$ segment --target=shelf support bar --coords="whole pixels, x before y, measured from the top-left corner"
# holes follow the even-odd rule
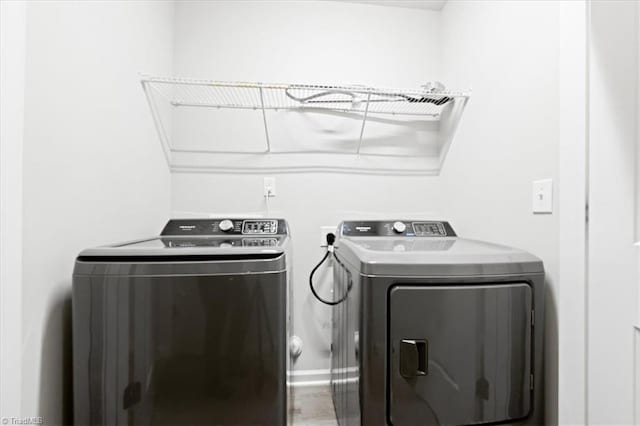
[[[261,105],[261,109],[263,118],[263,122],[265,131],[266,142],[267,146],[267,152],[270,153],[271,151],[270,142],[267,123],[265,105],[264,106],[263,88],[261,87],[260,86],[259,91]]]
[[[149,80],[142,80],[142,85],[152,116],[156,130],[159,136],[160,141],[167,164],[171,169],[172,165],[172,161],[171,156],[172,148],[162,123],[157,106],[150,92],[151,88]]]
[[[367,118],[368,114],[368,109],[369,109],[371,93],[367,93],[367,99],[364,114],[360,133],[359,138],[357,149],[357,154],[359,157],[362,143],[363,135]]]

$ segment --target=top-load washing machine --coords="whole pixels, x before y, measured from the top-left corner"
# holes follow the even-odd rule
[[[289,229],[283,219],[186,219],[169,221],[159,237],[85,250],[77,257],[73,279],[73,326],[74,420],[77,425],[248,425],[278,425],[286,423],[291,394],[287,392],[288,344],[290,289],[288,279]]]
[[[440,221],[383,220],[379,221],[347,221],[340,224],[335,252],[334,273],[334,296],[343,302],[334,306],[332,350],[332,389],[335,408],[340,425],[412,425],[544,424],[543,399],[543,351],[544,273],[542,261],[527,252],[499,245],[458,238],[449,223]]]

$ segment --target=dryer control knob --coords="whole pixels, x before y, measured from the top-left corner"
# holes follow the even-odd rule
[[[219,223],[219,229],[224,232],[228,232],[232,230],[234,226],[232,221],[227,219],[223,220]]]
[[[396,221],[393,225],[393,230],[397,233],[404,233],[406,229],[406,225],[404,223],[400,221]]]

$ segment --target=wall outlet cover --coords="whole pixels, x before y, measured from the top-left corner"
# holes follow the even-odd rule
[[[264,193],[264,197],[275,197],[276,195],[276,184],[275,177],[264,177],[263,184],[264,190],[263,195]]]
[[[326,236],[329,233],[333,233],[337,235],[337,225],[332,225],[334,226],[321,226],[320,229],[320,246],[323,247],[327,247]]]

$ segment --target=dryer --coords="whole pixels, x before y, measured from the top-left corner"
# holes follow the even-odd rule
[[[345,300],[333,309],[332,366],[332,392],[339,425],[407,425],[544,424],[543,399],[543,362],[544,270],[541,260],[524,251],[490,243],[459,238],[447,221],[382,220],[378,221],[345,221],[339,225],[334,267],[334,297]]]
[[[257,424],[266,425],[286,424],[291,396],[286,384],[289,361],[287,340],[290,328],[289,231],[284,219],[184,219],[169,221],[160,236],[82,251],[76,260],[73,278],[73,350],[74,424],[93,425]]]

